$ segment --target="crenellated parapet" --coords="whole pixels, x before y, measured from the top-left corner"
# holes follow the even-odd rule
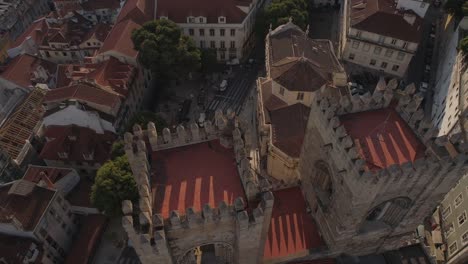
[[[321,134],[326,135],[333,142],[328,142],[334,151],[333,155],[338,156],[341,161],[345,161],[341,168],[353,172],[361,177],[377,183],[382,178],[388,179],[388,175],[396,178],[410,176],[424,168],[429,168],[434,166],[445,167],[446,173],[455,172],[466,166],[467,154],[457,152],[456,147],[460,143],[455,139],[437,138],[437,129],[424,119],[424,114],[421,104],[423,97],[420,93],[415,93],[416,89],[414,84],[410,84],[403,90],[396,90],[397,84],[396,80],[391,80],[384,89],[375,89],[374,94],[368,93],[363,95],[343,96],[339,98],[328,96],[325,90],[318,91],[311,109],[316,119],[315,123]],[[347,132],[340,120],[341,115],[385,108],[393,107],[403,120],[411,127],[415,134],[426,147],[425,156],[413,162],[409,162],[399,165],[392,165],[387,168],[378,170],[365,170],[365,164],[353,139]],[[447,157],[450,162],[445,162]]]

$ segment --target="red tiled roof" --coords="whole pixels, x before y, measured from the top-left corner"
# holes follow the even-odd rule
[[[269,112],[272,129],[272,143],[286,154],[297,159],[300,155],[301,151],[310,111],[310,108],[301,103],[296,103],[296,104],[274,110]]]
[[[53,140],[46,142],[40,154],[40,158],[47,160],[63,160],[79,162],[102,163],[109,159],[109,154],[112,143],[116,138],[116,135],[106,130],[103,134],[99,134],[90,128],[80,127],[74,125],[64,126],[57,126],[53,125],[46,128],[44,136]],[[88,155],[93,152],[93,160],[86,160],[83,155]],[[57,154],[60,153],[68,153],[68,158],[62,158]],[[69,139],[73,136],[77,138],[75,140]]]
[[[133,47],[133,43],[131,39],[131,35],[132,31],[140,27],[140,25],[129,19],[123,21],[119,22],[112,28],[110,32],[99,51],[100,54],[109,51],[115,51],[120,53],[129,57],[136,58],[138,53]]]
[[[83,82],[73,85],[65,87],[55,89],[48,91],[44,99],[44,103],[59,102],[67,100],[72,99],[88,102],[113,108],[117,106],[120,101],[120,97],[116,94]]]
[[[360,155],[366,162],[366,170],[375,171],[386,168],[394,164],[402,164],[408,162],[414,162],[415,160],[424,156],[425,147],[416,136],[412,130],[392,107],[387,108],[343,115],[339,118],[347,132],[354,141]]]
[[[45,182],[49,182],[53,185],[49,187],[51,187],[61,179],[72,171],[72,169],[65,168],[51,167],[40,166],[30,165],[27,170],[23,177],[24,180],[27,180],[36,183],[38,183],[42,180],[47,181]]]
[[[31,192],[26,195],[8,194],[9,190],[16,182],[9,184],[0,186],[0,222],[5,223],[11,223],[11,217],[16,218],[22,226],[23,230],[27,231],[31,231],[35,228],[49,204],[55,193],[55,191],[41,187],[35,186]]]
[[[16,57],[9,63],[4,71],[0,75],[1,77],[19,85],[23,87],[29,87],[34,86],[37,82],[47,84],[50,79],[56,74],[57,66],[55,63],[49,62],[28,54],[24,54]],[[47,71],[48,75],[48,80],[39,80],[35,79],[34,73],[39,66],[43,67]]]
[[[89,179],[86,177],[81,177],[80,181],[67,196],[66,198],[72,206],[75,206],[92,208],[94,207],[91,203],[90,199],[92,184],[93,186],[93,181]]]
[[[122,8],[117,18],[116,24],[128,19],[142,26],[145,22],[152,20],[154,18],[154,14],[155,0],[127,0],[125,4]],[[158,1],[158,9],[160,4]]]
[[[32,23],[25,32],[18,37],[15,41],[12,47],[17,47],[20,45],[29,37],[38,45],[42,43],[43,39],[46,35],[48,28],[48,26],[45,18],[40,18]]]
[[[242,22],[248,14],[241,10],[240,7],[248,7],[253,2],[250,0],[201,0],[196,1],[178,0],[159,0],[157,3],[157,18],[164,16],[177,23],[187,23],[187,17],[192,16],[196,17],[201,16],[206,17],[208,23],[218,23],[218,17],[222,16],[226,17],[226,23],[242,23]]]
[[[291,91],[301,91],[312,92],[320,89],[323,85],[332,80],[331,76],[325,72],[323,72],[319,65],[314,65],[314,63],[305,58],[289,58],[275,64],[271,69],[271,77],[282,86]]]
[[[307,250],[325,245],[319,235],[318,230],[314,223],[311,215],[307,214],[306,209],[306,203],[299,187],[293,187],[272,192],[275,198],[269,230],[265,245],[264,254],[264,259],[273,259],[287,256],[293,254],[307,253]]]
[[[37,242],[30,238],[15,236],[4,234],[0,234],[0,259],[8,263],[24,263],[23,260],[28,259],[30,248],[32,244],[36,244],[39,253],[36,258],[36,260],[31,263],[37,264],[42,263],[43,249]]]
[[[129,92],[127,84],[136,70],[134,66],[120,62],[119,60],[111,56],[109,59],[95,66],[97,67],[86,77],[96,81],[96,83],[102,86],[106,87],[110,87],[116,92],[125,97]]]
[[[86,264],[90,262],[98,246],[102,236],[107,224],[107,220],[105,216],[97,214],[95,215],[88,215],[83,217],[81,228],[78,233],[78,238],[75,239],[70,252],[67,256],[65,264]]]
[[[98,23],[83,37],[83,42],[90,39],[94,35],[96,39],[102,42],[104,42],[112,27],[111,25],[102,23]]]
[[[396,9],[395,1],[391,0],[351,0],[351,24],[354,28],[374,33],[385,36],[418,43],[421,38],[423,27],[423,19],[416,15],[415,23],[411,24],[404,19],[404,13]]]
[[[217,207],[220,201],[224,201],[231,205],[237,197],[241,197],[246,201],[242,185],[237,171],[235,157],[232,149],[227,149],[221,146],[218,140],[165,150],[154,152],[152,156],[152,167],[154,171],[152,178],[152,190],[155,213],[161,213],[164,218],[167,218],[172,210],[177,210],[183,216],[187,207],[193,207],[196,211],[200,211],[203,205],[208,203],[213,207]]]

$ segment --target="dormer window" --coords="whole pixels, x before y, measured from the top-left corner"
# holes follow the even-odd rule
[[[195,18],[193,16],[189,16],[187,19],[187,22],[190,23],[195,23]]]
[[[64,152],[59,152],[57,153],[60,158],[64,159],[68,158],[68,153]]]
[[[87,154],[83,153],[83,157],[84,159],[89,161],[92,160],[93,160],[94,156],[93,154],[95,153],[92,152]]]
[[[206,21],[205,22],[205,17],[198,17],[198,23],[205,23]]]
[[[218,17],[218,23],[226,23],[226,18],[227,17],[222,16]]]

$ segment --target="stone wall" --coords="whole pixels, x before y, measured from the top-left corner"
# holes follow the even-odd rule
[[[313,105],[301,156],[300,171],[306,198],[315,212],[314,215],[322,235],[333,253],[365,254],[398,248],[411,239],[412,233],[425,217],[429,215],[443,196],[458,180],[467,168],[467,154],[455,152],[459,143],[456,138],[436,138],[437,130],[429,123],[423,120],[423,111],[419,107],[423,97],[419,94],[415,94],[415,87],[411,84],[403,90],[397,90],[397,81],[392,79],[384,89],[376,89],[373,94],[368,93],[362,96],[336,98],[328,95],[326,90],[320,91]],[[388,107],[396,99],[395,109],[414,131],[419,138],[426,146],[427,150],[423,158],[400,165],[394,165],[376,172],[364,170],[365,161],[361,159],[352,138],[347,133],[337,116],[348,113],[353,113]],[[369,225],[365,219],[374,207],[401,196],[411,199],[410,207],[399,213],[405,215],[396,226]],[[310,182],[314,175],[314,165],[318,160],[328,163],[332,180],[333,192],[330,204],[325,208],[317,202],[317,194]]]
[[[207,120],[202,129],[193,123],[187,131],[182,125],[178,126],[174,134],[165,127],[162,137],[158,137],[154,124],[149,123],[146,131],[135,125],[134,134],[125,133],[125,151],[132,169],[139,192],[139,204],[134,204],[130,201],[123,201],[122,206],[123,216],[122,223],[131,244],[134,248],[142,263],[196,263],[194,254],[200,246],[214,244],[218,254],[229,263],[259,263],[263,255],[264,245],[271,217],[273,202],[273,196],[271,192],[260,188],[255,174],[251,171],[248,158],[246,154],[250,144],[245,138],[250,138],[249,133],[243,124],[231,112],[226,116],[221,112],[216,112],[214,126]],[[233,147],[239,173],[248,199],[254,204],[261,197],[259,206],[248,208],[242,198],[237,198],[232,206],[220,201],[218,208],[211,208],[209,204],[204,205],[200,213],[191,208],[187,208],[184,212],[171,211],[169,219],[165,219],[153,211],[150,177],[150,164],[148,160],[148,152],[198,143],[215,139],[219,139],[222,145],[229,147]],[[145,141],[149,142],[151,150],[147,148]]]

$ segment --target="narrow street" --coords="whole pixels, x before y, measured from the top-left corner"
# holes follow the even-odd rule
[[[253,85],[257,77],[257,69],[254,65],[252,68],[241,68],[235,73],[234,77],[229,80],[227,90],[223,92],[217,92],[213,100],[208,104],[207,111],[209,114],[213,114],[215,110],[220,109],[224,111],[230,109],[234,111],[238,114],[244,101]]]

